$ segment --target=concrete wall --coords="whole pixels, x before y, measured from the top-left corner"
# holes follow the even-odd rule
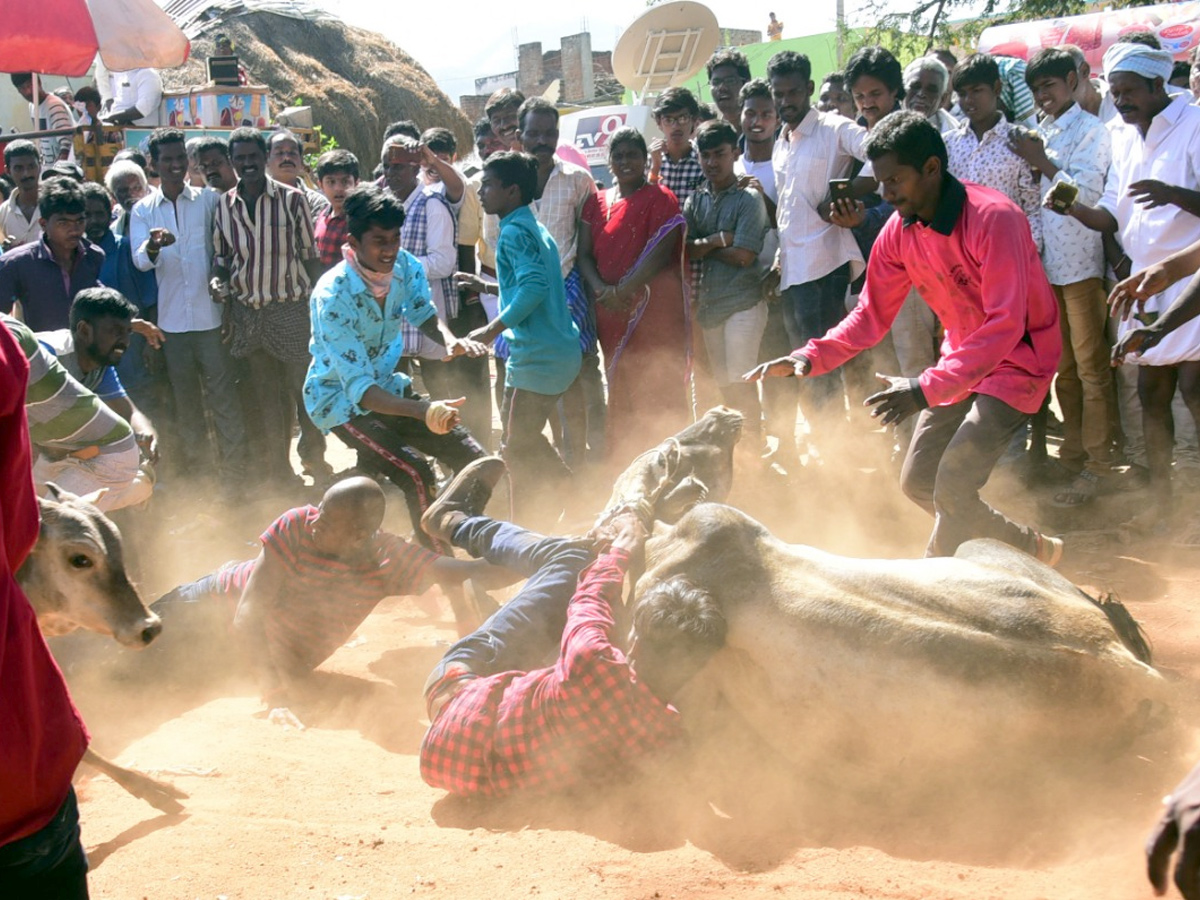
[[[503,88],[518,88],[518,72],[509,72],[475,79],[475,95],[489,95]]]
[[[486,103],[490,94],[483,94],[481,95],[461,95],[459,98],[459,106],[465,116],[473,123],[484,116]]]
[[[542,84],[544,77],[542,46],[539,41],[520,45],[518,49],[518,60],[517,89],[527,96],[538,93],[537,88]]]
[[[763,31],[748,29],[735,29],[721,28],[720,46],[724,48],[740,47],[763,42]]]
[[[561,38],[562,67],[563,73],[562,96],[564,101],[569,103],[590,102],[595,98],[595,92],[590,34],[586,32],[566,37]]]

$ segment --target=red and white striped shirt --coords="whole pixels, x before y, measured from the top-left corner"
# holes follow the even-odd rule
[[[253,219],[239,186],[222,195],[214,216],[214,251],[218,265],[228,268],[233,296],[236,301],[254,309],[274,303],[308,301],[311,285],[304,263],[315,258],[313,224],[307,201],[303,193],[267,177],[265,190],[255,201]]]

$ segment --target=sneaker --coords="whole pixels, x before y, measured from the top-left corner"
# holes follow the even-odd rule
[[[469,517],[480,515],[490,499],[493,489],[507,470],[505,462],[499,456],[489,456],[474,461],[463,468],[427,509],[421,519],[421,527],[433,540],[451,543],[454,530]]]

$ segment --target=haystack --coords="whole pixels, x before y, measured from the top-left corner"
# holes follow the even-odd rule
[[[473,147],[471,124],[418,63],[382,35],[329,18],[309,20],[255,11],[205,25],[204,34],[193,40],[191,60],[183,67],[162,72],[167,89],[181,89],[207,82],[206,58],[213,54],[212,36],[222,32],[230,36],[252,82],[270,87],[273,112],[300,101],[313,108],[313,122],[358,156],[366,175],[378,161],[383,131],[390,122],[411,118],[423,129],[443,125],[454,132],[464,155]]]

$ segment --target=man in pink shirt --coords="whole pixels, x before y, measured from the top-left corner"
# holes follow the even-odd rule
[[[1039,408],[1050,387],[1062,350],[1056,299],[1046,279],[1025,213],[1000,192],[957,180],[946,171],[947,151],[939,131],[917,112],[903,111],[886,116],[872,131],[866,149],[886,199],[897,211],[883,228],[871,255],[861,302],[838,326],[786,357],[763,364],[745,376],[748,381],[768,376],[817,376],[831,371],[880,341],[891,326],[910,289],[916,287],[946,329],[940,360],[915,379],[879,375],[889,387],[866,400],[886,425],[920,414],[901,474],[903,491],[936,518],[926,555],[952,555],[965,540],[986,537],[1002,540],[1052,565],[1061,559],[1062,541],[1010,521],[978,496],[1013,435]]]

